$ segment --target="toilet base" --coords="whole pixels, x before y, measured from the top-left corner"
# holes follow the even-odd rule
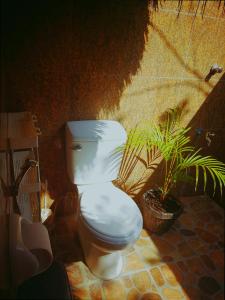
[[[81,243],[83,250],[84,254],[86,263],[92,273],[98,277],[104,280],[109,280],[113,279],[117,277],[121,274],[123,267],[123,259],[121,251],[117,251],[111,252],[105,251],[94,244],[81,237],[81,234],[80,237]]]
[[[85,257],[86,261],[87,264],[91,272],[98,277],[104,280],[109,280],[113,279],[117,277],[121,274],[123,267],[123,258],[120,251],[112,253],[105,253],[96,249],[92,246],[92,250],[89,256]]]

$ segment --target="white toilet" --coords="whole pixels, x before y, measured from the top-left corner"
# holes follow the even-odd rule
[[[79,194],[78,225],[78,231],[86,262],[90,270],[97,276],[103,279],[108,280],[119,276],[123,267],[123,256],[121,251],[135,242],[139,238],[143,223],[142,216],[138,207],[132,199],[124,192],[113,185],[112,180],[117,179],[122,157],[122,151],[118,151],[118,147],[122,145],[126,142],[127,135],[121,124],[115,121],[89,120],[91,121],[75,121],[67,122],[66,127],[66,144],[67,166],[68,173],[72,182],[77,185]]]

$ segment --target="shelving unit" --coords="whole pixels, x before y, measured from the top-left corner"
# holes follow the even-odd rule
[[[0,193],[0,214],[9,213],[12,211],[12,203],[10,203],[9,198],[6,193],[4,187],[9,188],[12,184],[12,179],[10,175],[10,153],[13,163],[13,167],[14,177],[17,178],[21,171],[26,159],[37,161],[37,166],[29,169],[22,180],[19,186],[17,198],[17,202],[22,216],[33,222],[40,221],[40,191],[41,189],[39,163],[38,146],[38,137],[40,134],[40,129],[36,126],[37,118],[29,112],[21,112],[19,113],[1,113],[0,124],[0,174],[1,178]]]

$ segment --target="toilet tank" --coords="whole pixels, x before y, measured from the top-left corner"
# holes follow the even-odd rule
[[[78,185],[91,184],[113,181],[117,178],[122,158],[123,151],[118,151],[118,147],[125,144],[127,137],[126,131],[121,124],[115,121],[107,120],[89,120],[85,121],[71,121],[66,123],[66,146],[67,166],[67,170],[70,178],[73,183]]]

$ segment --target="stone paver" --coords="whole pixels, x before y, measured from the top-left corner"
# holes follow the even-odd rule
[[[125,273],[128,272],[142,269],[144,268],[144,264],[137,254],[135,253],[133,253],[129,255],[126,258],[124,267],[124,271]]]
[[[201,258],[204,264],[207,268],[211,270],[215,270],[216,269],[214,264],[210,257],[207,255],[201,255]]]
[[[180,232],[174,231],[171,229],[162,236],[163,239],[170,243],[170,245],[174,245],[181,241],[182,240],[182,236],[178,233]]]
[[[88,287],[73,288],[72,286],[72,294],[75,300],[76,299],[86,299],[84,300],[90,299],[90,296]]]
[[[105,296],[105,299],[110,300],[116,300],[120,299],[122,300],[126,300],[126,293],[124,285],[118,280],[116,281],[110,280],[112,281],[104,281],[103,284],[103,288]]]
[[[175,273],[170,266],[166,265],[162,265],[160,269],[162,274],[163,274],[166,279],[167,283],[172,286],[174,286],[179,285],[179,281]]]
[[[196,228],[197,231],[199,236],[200,236],[200,238],[206,242],[212,244],[212,243],[216,243],[218,240],[217,236],[214,234],[210,233],[210,232],[200,228]]]
[[[164,281],[163,277],[159,268],[152,268],[151,270],[151,274],[155,281],[157,285],[158,286],[160,287],[164,285],[165,281]]]
[[[94,283],[96,284],[91,284],[89,287],[89,291],[91,299],[100,300],[102,299],[102,290],[100,284]]]
[[[133,285],[133,283],[131,279],[127,276],[128,277],[123,277],[122,279],[124,284],[126,288],[131,288]]]
[[[80,265],[80,263],[75,263],[73,264],[68,267],[67,266],[67,271],[71,285],[74,286],[81,284],[83,281],[83,277]]]
[[[189,257],[193,255],[194,253],[192,249],[190,247],[187,242],[183,242],[181,243],[177,246],[178,248],[178,250],[181,256],[184,257]]]
[[[181,300],[183,299],[183,295],[182,292],[176,289],[170,288],[164,288],[163,291],[164,299],[167,300],[167,299],[170,300]]]
[[[222,250],[216,250],[212,252],[211,251],[210,257],[218,269],[219,268],[224,269],[224,251]]]
[[[66,226],[72,221],[61,220],[57,226],[57,231],[50,237],[53,241],[52,245],[55,256],[65,264],[74,299],[79,300],[177,300],[220,300],[224,299],[224,222],[223,211],[214,203],[208,199],[196,196],[191,198],[183,198],[180,200],[184,203],[185,211],[175,223],[169,231],[160,236],[150,234],[147,230],[143,229],[139,240],[132,246],[124,252],[124,264],[123,271],[119,278],[109,281],[104,281],[94,276],[87,267],[83,259],[82,250],[78,239],[74,232],[74,226]]]
[[[144,292],[151,288],[152,285],[150,281],[150,278],[147,272],[145,271],[137,273],[135,273],[132,277],[132,281],[133,279],[134,284],[138,290],[138,291],[143,292]]]
[[[185,300],[188,300],[201,299],[200,296],[200,292],[199,289],[191,286],[189,288],[188,286],[187,292],[184,288],[183,291],[183,292],[185,296]],[[202,299],[203,300],[204,298]]]
[[[201,290],[207,294],[212,295],[219,291],[220,290],[220,286],[218,282],[212,277],[206,276],[204,276],[200,278],[198,284]]]
[[[141,247],[150,246],[151,245],[150,242],[149,237],[148,239],[144,238],[146,239],[140,238],[136,243],[137,246]]]
[[[154,236],[152,236],[152,239],[154,243],[154,246],[158,249],[160,249],[160,252],[161,256],[166,255],[170,255],[175,249],[175,248],[172,244],[171,242],[166,241],[161,238],[157,237],[157,238]]]
[[[194,257],[189,259],[188,258],[187,263],[189,270],[189,272],[192,273],[199,275],[203,275],[205,273],[205,269],[203,264],[200,258],[196,257]]]
[[[161,258],[160,253],[157,248],[153,247],[155,248],[148,247],[144,247],[139,251],[141,255],[143,261],[145,265],[149,265],[149,266],[160,263],[161,262]]]
[[[194,231],[186,229],[181,229],[180,232],[182,235],[187,236],[194,236],[196,233]]]
[[[148,293],[144,294],[141,298],[141,300],[162,300],[162,299],[159,294],[153,293]]]
[[[128,293],[127,298],[127,300],[135,300],[139,298],[140,294],[140,293],[136,288],[132,288]]]
[[[178,260],[177,265],[183,273],[187,273],[188,271],[188,267],[185,263],[184,261],[179,261]]]

